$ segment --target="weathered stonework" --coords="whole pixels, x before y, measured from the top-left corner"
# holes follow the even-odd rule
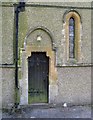
[[[12,60],[14,59],[13,54],[13,33],[14,29],[13,31],[14,25],[14,8],[12,7],[2,7],[2,26],[5,26],[3,27],[2,28],[2,56],[3,54],[2,60],[2,64],[13,64],[14,61]]]
[[[89,67],[63,67],[64,68],[59,68],[58,71],[58,96],[56,100],[57,102],[61,102],[65,103],[64,102],[76,105],[82,104],[86,104],[91,103],[91,68]]]
[[[2,101],[2,106],[6,108],[6,107],[10,107],[14,105],[15,101],[15,73],[13,68],[3,68],[2,71],[2,99],[3,103]]]
[[[14,27],[14,7],[12,6],[13,7],[8,6],[6,7],[2,6],[2,62],[0,62],[0,70],[2,66],[2,78],[1,76],[2,82],[2,107],[4,107],[4,108],[13,106],[15,102],[15,69],[13,63],[14,65],[14,55],[13,51],[14,53],[13,47],[14,39],[13,41],[14,37],[13,35],[14,29],[13,31]]]
[[[31,52],[46,52],[46,56],[50,57],[49,58],[49,72],[50,70],[49,75],[49,97],[48,95],[49,99],[49,104],[52,100],[53,101],[57,94],[54,94],[52,93],[53,89],[51,88],[54,88],[57,93],[58,88],[57,87],[57,81],[56,83],[57,77],[57,72],[55,66],[54,62],[55,63],[54,59],[55,61],[55,56],[54,52],[52,48],[53,48],[51,38],[52,37],[48,35],[47,32],[46,32],[40,28],[36,28],[38,29],[36,30],[31,31],[31,32],[24,42],[24,46],[25,45],[23,50],[22,53],[22,65],[21,63],[22,71],[21,69],[22,73],[22,78],[20,82],[20,87],[21,91],[20,89],[21,93],[20,91],[21,95],[20,104],[25,105],[23,104],[28,104],[28,57],[31,56]],[[42,39],[41,41],[37,41],[37,35],[41,35]]]
[[[69,2],[66,3],[26,3],[25,10],[24,12],[19,13],[19,34],[18,39],[19,41],[18,46],[19,52],[18,50],[19,76],[19,80],[18,78],[19,86],[19,104],[21,105],[25,105],[29,103],[28,98],[28,63],[27,58],[32,55],[30,54],[33,52],[46,52],[46,56],[50,57],[49,58],[49,93],[48,100],[49,98],[49,103],[61,103],[66,102],[70,104],[90,104],[91,102],[91,11],[90,6],[91,8],[91,3],[82,3],[82,4],[78,2],[73,4]],[[14,61],[15,55],[15,44],[14,15],[15,17],[14,11],[14,7],[12,3],[10,6],[8,5],[4,5],[2,11],[2,21],[3,19],[2,27],[3,25],[2,34],[2,56],[2,64],[4,65],[1,65],[3,71],[2,78],[2,89],[3,95],[2,99],[3,103],[3,107],[10,105],[15,103],[15,65]],[[74,18],[76,18],[76,25],[80,30],[76,30],[77,32],[77,43],[78,45],[76,54],[78,54],[77,56],[77,60],[71,61],[68,60],[68,52],[69,48],[68,41],[68,35],[67,31],[68,27],[68,23],[67,19],[69,18],[72,13],[72,11],[76,12],[75,15],[80,15]],[[38,35],[39,37],[40,35],[41,39],[39,42],[37,39]]]
[[[0,63],[2,63],[2,8],[0,5],[0,12],[1,10],[0,15]],[[2,68],[0,68],[0,111],[2,107]],[[0,118],[3,118],[1,116],[0,114]],[[1,2],[0,4],[1,5]],[[1,114],[2,114],[2,113],[1,112]]]
[[[2,69],[0,67],[0,111],[2,108]]]

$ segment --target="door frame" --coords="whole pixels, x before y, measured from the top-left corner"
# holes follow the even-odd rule
[[[19,83],[20,99],[20,105],[28,105],[28,62],[27,58],[30,57],[32,52],[46,52],[46,56],[49,57],[49,90],[48,99],[48,103],[52,103],[56,98],[56,97],[58,94],[57,78],[57,70],[55,66],[55,52],[51,50],[53,49],[46,47],[48,48],[44,47],[40,48],[42,47],[35,47],[27,45],[25,49],[24,48],[20,49],[21,51],[20,50],[21,54],[21,59],[22,57],[21,62],[21,72],[20,70],[21,74],[21,79],[19,79]]]

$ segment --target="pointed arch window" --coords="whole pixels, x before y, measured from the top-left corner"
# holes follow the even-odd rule
[[[75,58],[75,20],[72,16],[69,20],[69,58]]]
[[[70,11],[64,15],[65,29],[66,33],[65,31],[66,38],[65,36],[66,40],[66,47],[65,52],[66,50],[66,56],[67,62],[71,62],[71,64],[73,60],[74,61],[78,62],[80,59],[80,55],[81,51],[79,50],[81,50],[80,46],[81,48],[80,43],[81,35],[80,30],[81,32],[81,26],[80,28],[81,24],[81,19],[79,14],[75,11]]]

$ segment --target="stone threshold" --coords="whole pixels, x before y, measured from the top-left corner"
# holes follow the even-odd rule
[[[56,103],[58,104],[52,103],[35,103],[35,104],[21,105],[18,106],[19,109],[27,109],[25,108],[29,109],[27,108],[37,109],[41,109],[45,108],[43,109],[54,108],[61,108],[72,107],[76,106],[74,107],[92,107],[92,105],[90,104],[75,104],[77,105],[68,103],[66,107],[63,105],[66,103]]]

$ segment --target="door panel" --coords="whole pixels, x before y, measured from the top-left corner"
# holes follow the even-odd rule
[[[28,85],[29,103],[39,103],[44,102],[42,103],[48,102],[48,85],[49,83],[48,84],[49,79],[48,81],[49,77],[48,78],[49,74],[49,58],[47,57],[45,51],[44,53],[42,52],[32,52],[31,55],[32,53],[31,57],[28,57]]]

